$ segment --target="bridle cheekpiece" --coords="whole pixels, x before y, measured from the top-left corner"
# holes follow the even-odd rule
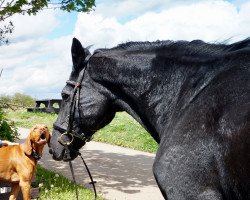
[[[53,125],[54,129],[58,130],[63,133],[58,137],[58,142],[62,145],[64,146],[66,159],[70,159],[70,154],[69,147],[74,140],[75,136],[81,140],[86,143],[86,142],[90,141],[91,137],[92,136],[87,136],[83,133],[84,134],[79,134],[73,131],[73,127],[74,116],[77,109],[78,111],[79,117],[81,120],[81,115],[79,103],[81,85],[83,80],[86,69],[88,67],[89,61],[92,55],[90,53],[85,59],[83,64],[84,66],[79,75],[77,81],[75,81],[69,80],[65,82],[69,85],[72,85],[74,88],[71,94],[70,95],[70,103],[69,114],[67,117],[66,124],[67,122],[67,127],[66,129],[59,126],[55,124]],[[69,136],[67,137],[71,139],[69,141],[65,141],[62,136]]]

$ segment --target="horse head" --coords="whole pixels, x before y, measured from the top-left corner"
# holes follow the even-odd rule
[[[90,71],[91,66],[90,61],[92,56],[87,48],[83,48],[80,42],[74,37],[71,50],[73,65],[72,71],[70,77],[61,93],[62,97],[62,102],[59,114],[54,126],[51,142],[50,152],[55,160],[65,160],[63,161],[71,160],[77,157],[78,151],[86,142],[90,140],[93,134],[99,129],[103,127],[111,121],[114,117],[115,113],[111,108],[110,103],[111,101],[107,94],[107,90],[99,83],[93,80]]]

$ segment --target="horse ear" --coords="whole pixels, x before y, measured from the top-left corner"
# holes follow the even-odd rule
[[[73,66],[74,69],[79,69],[80,66],[81,68],[81,62],[84,61],[84,60],[86,56],[85,51],[81,44],[79,40],[75,38],[73,38],[73,40],[71,50]]]

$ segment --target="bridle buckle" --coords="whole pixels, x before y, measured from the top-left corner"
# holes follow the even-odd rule
[[[59,138],[58,137],[58,142],[62,144],[64,146],[68,146],[72,143],[74,139],[74,135],[72,133],[66,132],[62,134],[61,134]],[[66,135],[70,135],[71,139],[70,141],[66,142],[64,141],[62,137],[65,135],[66,137]]]

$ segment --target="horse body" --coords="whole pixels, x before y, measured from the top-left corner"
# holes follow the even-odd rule
[[[249,120],[250,80],[250,39],[230,45],[210,45],[200,41],[174,43],[169,41],[150,43],[129,43],[110,49],[98,50],[90,59],[83,79],[79,103],[80,107],[79,113],[75,115],[73,126],[76,132],[84,131],[90,135],[110,122],[117,111],[126,111],[142,124],[159,144],[159,148],[154,162],[153,171],[160,189],[165,199],[250,199],[250,140],[249,136],[250,128]],[[78,41],[74,41],[72,46],[73,70],[70,79],[75,81],[83,67],[79,58],[84,60],[88,52],[80,46]],[[63,146],[57,143],[57,138],[60,134],[55,128],[52,138],[53,155],[55,159],[63,159]],[[64,101],[56,123],[60,127],[64,126],[68,103]],[[79,149],[84,143],[75,140],[71,148]],[[67,94],[69,85],[64,88]]]

